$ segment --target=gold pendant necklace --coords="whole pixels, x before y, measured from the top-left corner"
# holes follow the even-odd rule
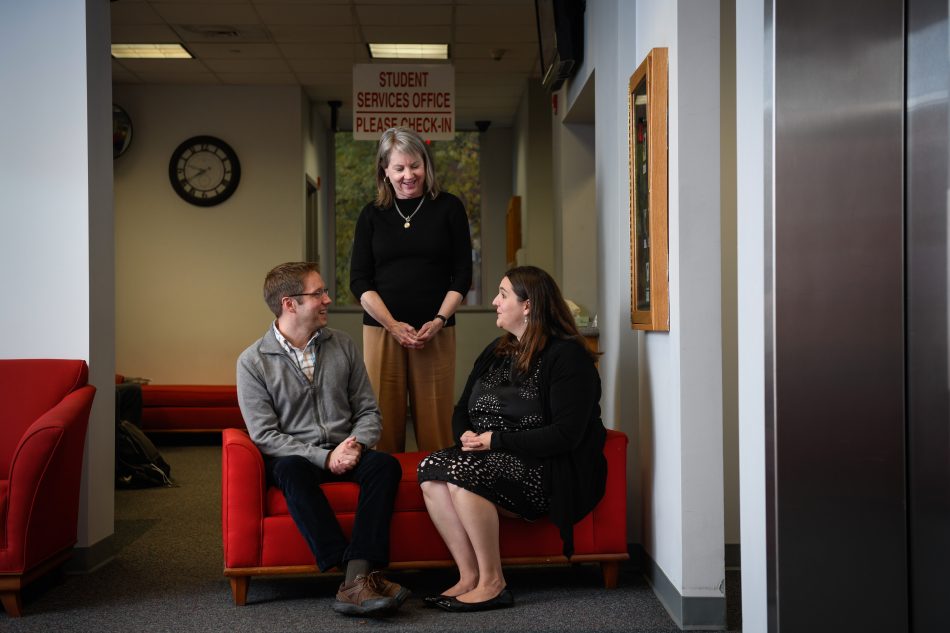
[[[399,215],[404,221],[404,229],[410,229],[410,222],[412,218],[420,209],[425,199],[425,195],[423,195],[418,205],[414,211],[408,217],[402,213],[401,209],[399,208],[398,203],[395,197],[393,198],[393,202],[396,210]]]

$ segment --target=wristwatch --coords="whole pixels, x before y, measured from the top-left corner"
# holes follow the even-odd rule
[[[444,326],[447,322],[447,318],[444,316],[440,314],[436,314],[434,318],[435,319],[440,319],[443,323]]]

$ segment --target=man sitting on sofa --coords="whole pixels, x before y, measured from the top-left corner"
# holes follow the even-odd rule
[[[370,449],[380,436],[381,421],[377,403],[359,351],[348,334],[326,327],[330,297],[315,263],[293,262],[276,266],[264,279],[264,299],[277,318],[270,328],[238,357],[237,386],[239,405],[251,438],[264,456],[268,479],[283,491],[293,520],[308,544],[321,571],[340,566],[346,576],[337,593],[333,609],[346,615],[375,616],[395,610],[410,595],[407,589],[384,579],[376,569],[388,564],[390,520],[401,471],[398,461],[390,455]],[[348,543],[319,483],[348,480],[361,486],[351,539]]]

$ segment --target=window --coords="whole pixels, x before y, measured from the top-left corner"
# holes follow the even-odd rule
[[[350,258],[356,222],[363,207],[375,198],[375,158],[377,143],[370,141],[354,141],[351,132],[338,132],[335,136],[335,186],[334,190],[335,222],[335,264],[336,284],[335,301],[341,305],[354,305],[359,302],[349,291]],[[472,288],[465,299],[465,303],[477,305],[481,299],[481,205],[479,132],[457,132],[454,141],[432,141],[429,148],[436,170],[436,175],[442,189],[456,195],[462,202],[468,215],[472,242],[473,281]]]

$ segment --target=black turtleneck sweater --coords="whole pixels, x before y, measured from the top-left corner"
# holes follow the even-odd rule
[[[381,209],[371,203],[364,207],[357,221],[351,259],[350,290],[357,299],[369,289],[377,292],[394,318],[418,328],[435,317],[448,291],[453,290],[465,295],[469,291],[472,279],[472,248],[468,219],[461,201],[451,193],[443,192],[434,200],[427,196],[416,214],[412,215],[410,228],[404,228],[404,221],[393,206]],[[420,198],[397,200],[404,216],[410,216],[419,204]],[[364,312],[363,324],[381,326],[369,314]],[[445,326],[454,325],[454,315]]]

